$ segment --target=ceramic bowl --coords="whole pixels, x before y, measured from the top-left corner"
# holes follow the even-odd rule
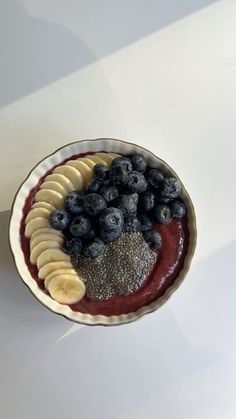
[[[194,208],[191,200],[182,182],[182,190],[181,197],[186,204],[188,211],[189,244],[183,267],[175,281],[160,298],[148,305],[145,305],[136,311],[126,314],[115,316],[93,315],[72,311],[70,307],[59,303],[54,300],[40,288],[31,275],[26,264],[20,241],[20,227],[25,201],[30,191],[35,187],[42,176],[52,168],[75,154],[97,152],[101,151],[118,153],[130,155],[137,153],[141,154],[146,158],[149,165],[163,169],[168,173],[178,177],[170,166],[151,152],[138,145],[124,141],[113,139],[101,138],[103,139],[77,141],[66,145],[45,158],[34,167],[20,187],[15,197],[12,207],[9,230],[10,244],[16,266],[19,273],[23,281],[38,300],[46,307],[55,313],[63,316],[72,321],[88,325],[115,325],[127,323],[134,321],[147,314],[159,309],[169,298],[180,285],[186,276],[196,247],[196,225]]]

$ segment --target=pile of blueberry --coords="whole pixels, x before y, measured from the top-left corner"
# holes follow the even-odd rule
[[[88,257],[95,258],[99,256],[104,252],[105,244],[113,241],[119,238],[123,232],[142,232],[144,238],[152,249],[158,249],[161,245],[161,235],[153,230],[154,224],[167,224],[172,218],[183,218],[186,213],[185,203],[177,199],[181,190],[181,184],[177,178],[166,176],[161,170],[149,168],[145,159],[142,155],[135,155],[131,158],[123,157],[114,158],[110,169],[99,163],[95,165],[93,171],[94,177],[89,184],[86,192],[75,191],[67,195],[64,202],[64,208],[53,211],[49,218],[50,225],[55,229],[63,231],[65,238],[63,249],[66,253],[72,256],[77,256],[81,254]]]

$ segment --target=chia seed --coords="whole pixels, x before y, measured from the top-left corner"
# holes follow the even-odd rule
[[[119,239],[106,245],[104,253],[101,257],[94,259],[82,256],[72,258],[72,263],[84,281],[86,288],[86,295],[93,300],[105,300],[114,295],[128,295],[138,290],[150,274],[153,269],[157,256],[150,248],[143,238],[142,233],[124,233]]]

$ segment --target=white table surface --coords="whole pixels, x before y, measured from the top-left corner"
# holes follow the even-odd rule
[[[0,69],[0,139],[1,145],[0,256],[0,416],[4,419],[190,419],[236,419],[236,230],[235,217],[236,199],[235,176],[236,152],[236,0],[208,1],[136,1],[10,0],[1,2],[0,29],[1,64]],[[198,246],[191,269],[185,282],[170,300],[158,311],[132,324],[115,328],[81,327],[49,312],[36,301],[17,275],[8,247],[7,232],[10,206],[16,189],[36,162],[65,143],[79,139],[98,137],[122,138],[146,146],[172,165],[185,183],[195,204],[198,224]]]

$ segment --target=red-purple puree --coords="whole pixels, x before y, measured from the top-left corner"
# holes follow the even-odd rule
[[[139,290],[132,294],[125,296],[113,296],[103,301],[96,301],[89,299],[86,295],[80,302],[70,306],[73,311],[77,311],[94,315],[100,314],[109,316],[123,314],[136,311],[143,306],[147,305],[163,295],[167,288],[172,285],[183,267],[185,257],[187,253],[189,242],[188,220],[186,215],[183,220],[172,219],[170,223],[165,225],[156,225],[155,229],[160,232],[162,239],[162,244],[161,249],[157,251],[157,261],[154,269],[152,273]],[[44,179],[55,168],[53,168],[43,176],[35,187],[30,192],[25,202],[20,228],[21,245],[24,253],[25,261],[32,276],[37,282],[40,288],[46,292],[43,281],[38,278],[38,271],[36,265],[31,264],[30,259],[30,241],[24,236],[25,224],[25,219],[33,202],[34,196]],[[70,157],[60,163],[60,165],[69,160],[84,156],[92,153],[85,153]]]

